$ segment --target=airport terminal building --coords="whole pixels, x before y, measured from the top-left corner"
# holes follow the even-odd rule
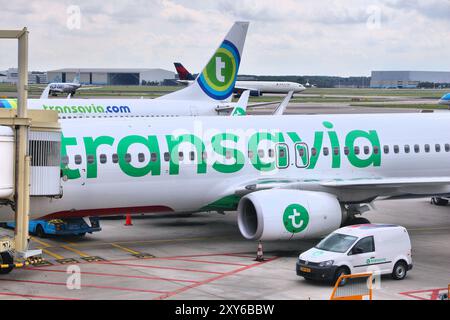
[[[450,83],[450,72],[436,71],[372,71],[371,76],[370,88],[416,88],[420,82],[427,82],[431,83],[442,84],[446,84]]]
[[[103,68],[105,69],[97,68],[67,68],[65,69],[52,70],[47,72],[47,76],[48,82],[72,82],[79,71],[80,75],[80,81],[82,84],[103,85],[140,85],[144,83],[153,82],[162,83],[167,80],[175,80],[175,72],[157,68],[153,69],[141,69]]]

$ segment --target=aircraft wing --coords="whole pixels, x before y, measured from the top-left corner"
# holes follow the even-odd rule
[[[371,178],[349,179],[325,180],[309,179],[301,180],[285,179],[275,180],[263,179],[254,181],[237,188],[235,192],[236,195],[244,195],[252,192],[270,189],[286,189],[314,191],[331,193],[337,196],[341,201],[348,202],[356,202],[366,200],[370,201],[378,197],[399,197],[406,196],[410,197],[416,194],[422,197],[426,195],[438,195],[450,193],[450,177],[424,177],[398,178],[369,177]]]
[[[90,90],[104,88],[100,86],[91,87],[87,86],[83,86],[83,87],[78,88],[77,91],[82,90]]]

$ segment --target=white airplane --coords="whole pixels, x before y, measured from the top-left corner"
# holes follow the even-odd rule
[[[406,197],[450,194],[450,114],[417,113],[413,114],[328,115],[217,117],[142,118],[84,119],[61,120],[63,134],[61,158],[63,194],[59,199],[31,198],[31,218],[59,218],[109,215],[131,213],[226,211],[238,210],[238,225],[243,236],[248,239],[303,239],[320,237],[345,224],[368,222],[355,216],[368,210],[371,202],[380,197]],[[7,204],[0,207],[0,221],[10,221],[14,213]]]
[[[438,104],[443,105],[449,105],[450,107],[450,93],[445,93],[447,94],[444,94],[438,102]]]
[[[246,90],[250,90],[252,96],[260,96],[266,93],[282,93],[286,94],[292,91],[295,93],[299,93],[307,89],[302,85],[294,82],[270,81],[236,81],[234,92],[239,94]],[[195,79],[193,75],[180,63],[176,62],[178,63],[174,63],[177,72],[179,76],[178,82],[189,85],[193,83]]]
[[[66,93],[72,96],[75,95],[76,91],[81,88],[80,79],[80,74],[78,73],[74,78],[73,82],[59,83],[55,82],[53,83],[49,83],[47,87],[44,90],[41,95],[41,99],[47,99],[49,95],[56,96],[59,94]]]
[[[153,99],[45,99],[45,92],[40,99],[28,99],[28,109],[36,109],[57,110],[61,118],[80,118],[93,117],[97,118],[110,117],[159,117],[166,116],[170,117],[179,116],[204,116],[236,114],[235,110],[239,105],[231,102],[233,89],[237,76],[248,27],[248,22],[236,22],[232,27],[219,47],[203,70],[197,85],[201,88],[200,93],[194,92],[192,88],[188,87],[173,93]],[[0,108],[16,108],[17,104],[16,99],[0,99]],[[246,110],[240,108],[239,113]],[[212,80],[213,75],[216,79]],[[220,86],[220,90],[216,89]]]

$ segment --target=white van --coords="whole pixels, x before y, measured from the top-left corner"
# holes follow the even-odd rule
[[[412,270],[411,243],[407,230],[402,226],[382,224],[364,224],[344,227],[337,230],[326,237],[315,247],[299,255],[296,267],[297,275],[308,279],[323,280],[335,282],[342,274],[362,273],[375,270],[383,274],[391,274],[394,279],[400,280],[405,278],[408,270]]]

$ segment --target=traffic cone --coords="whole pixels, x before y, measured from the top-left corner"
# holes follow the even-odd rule
[[[259,241],[257,252],[256,259],[254,260],[260,262],[264,261],[263,252],[263,247],[261,241]]]
[[[126,214],[126,219],[125,226],[130,226],[134,225],[132,223],[131,215],[130,214]]]

